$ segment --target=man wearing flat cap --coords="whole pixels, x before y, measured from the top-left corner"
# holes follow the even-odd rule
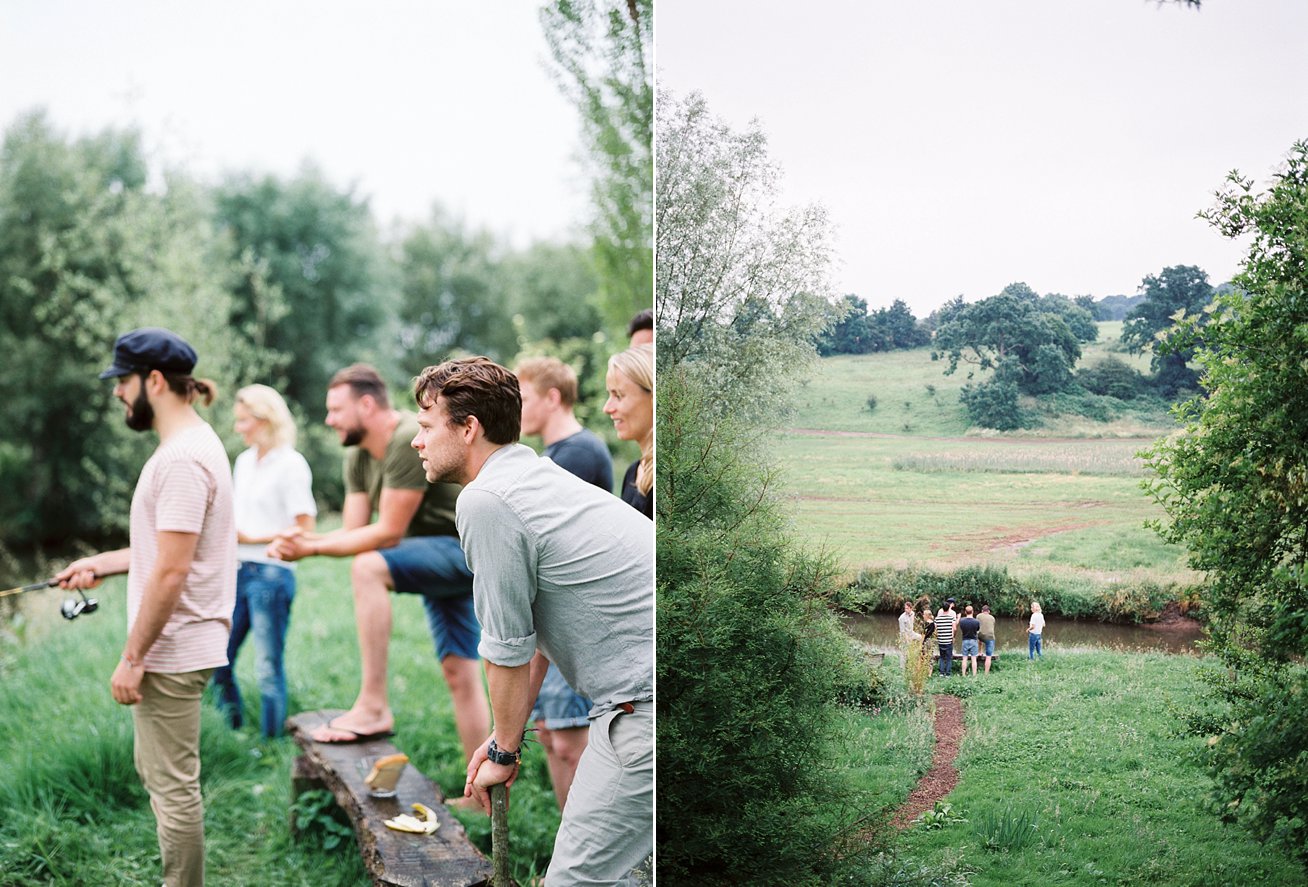
[[[196,398],[210,405],[217,392],[212,383],[192,376],[197,354],[185,340],[167,329],[143,328],[123,334],[115,343],[112,363],[99,377],[116,381],[112,393],[124,405],[127,425],[137,431],[155,430],[160,444],[143,468],[131,501],[129,547],[76,560],[57,576],[64,588],[91,588],[107,575],[128,573],[128,637],[110,684],[113,698],[133,711],[135,765],[155,812],[165,885],[174,887],[204,884],[204,840],[199,751],[201,694],[215,667],[227,664],[226,650],[235,600],[236,540],[230,467],[220,438],[194,409]]]

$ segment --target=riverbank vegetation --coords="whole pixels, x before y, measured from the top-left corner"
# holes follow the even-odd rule
[[[158,883],[159,863],[153,816],[133,766],[131,712],[112,701],[107,687],[124,637],[126,581],[116,577],[93,592],[101,609],[67,624],[57,613],[62,592],[51,590],[25,603],[20,617],[0,638],[0,885],[59,884],[133,885]],[[367,880],[353,836],[327,850],[330,832],[312,830],[296,843],[290,833],[290,767],[298,749],[290,739],[264,740],[258,737],[258,697],[252,647],[248,643],[237,663],[251,727],[232,732],[210,701],[203,708],[201,749],[208,878],[214,884],[301,885],[357,885]],[[291,711],[348,707],[358,688],[358,659],[348,561],[318,558],[302,562],[286,649]],[[462,795],[465,762],[419,599],[411,595],[392,595],[395,616],[390,661],[390,693],[396,719],[396,745],[451,798]],[[542,751],[532,745],[512,792],[510,818],[513,876],[524,885],[547,866],[559,817]],[[476,844],[489,854],[489,821],[482,813],[458,813]]]

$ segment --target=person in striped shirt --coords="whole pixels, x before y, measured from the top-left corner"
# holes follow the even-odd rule
[[[955,599],[950,596],[935,617],[935,631],[939,648],[939,675],[948,676],[952,673],[953,649],[953,639],[958,616],[955,610]]]
[[[109,684],[114,701],[133,708],[135,765],[155,812],[165,885],[188,887],[204,884],[204,834],[200,774],[201,694],[215,668],[227,664],[227,648],[236,590],[236,535],[231,472],[221,440],[192,406],[198,397],[208,406],[217,394],[213,383],[192,377],[197,355],[185,339],[163,328],[133,329],[116,340],[113,362],[100,378],[115,380],[114,396],[123,403],[129,428],[157,433],[160,444],[142,469],[130,505],[129,547],[76,560],[56,576],[64,588],[91,588],[107,575],[127,573],[128,638]]]

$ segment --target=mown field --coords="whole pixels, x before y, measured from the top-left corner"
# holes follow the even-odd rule
[[[931,678],[927,690],[963,696],[965,732],[956,764],[961,780],[947,798],[953,820],[934,827],[913,825],[894,842],[895,870],[935,873],[936,880],[903,880],[899,883],[968,883],[983,887],[1055,885],[1292,885],[1305,883],[1305,871],[1282,850],[1259,842],[1238,826],[1224,826],[1206,805],[1210,781],[1196,761],[1203,739],[1179,735],[1173,707],[1189,703],[1202,660],[1176,655],[1071,651],[1051,654],[1032,666],[1022,658],[980,678]],[[893,811],[930,764],[932,742],[926,709],[911,705],[871,715],[847,712],[840,752],[867,811]],[[898,680],[900,668],[888,658],[884,667]]]
[[[102,609],[68,624],[57,615],[61,592],[44,592],[24,607],[24,617],[1,625],[0,638],[0,885],[158,885],[160,872],[153,818],[133,767],[131,713],[111,700],[107,684],[121,649],[125,628],[125,580],[116,577],[95,592]],[[206,806],[208,882],[219,885],[360,885],[368,883],[352,836],[329,851],[329,833],[317,828],[297,843],[290,840],[290,766],[297,749],[289,739],[263,741],[252,728],[231,732],[211,705],[206,705],[202,728],[202,785]],[[290,711],[348,707],[358,688],[359,671],[348,560],[312,559],[303,562],[287,645]],[[399,748],[449,796],[461,795],[465,764],[419,599],[394,595],[394,633],[391,647],[390,688]],[[521,884],[545,870],[559,819],[542,752],[532,748],[512,792],[510,815],[514,876]],[[237,662],[250,725],[259,722],[251,646]],[[489,852],[489,824],[483,814],[460,814],[475,842]]]
[[[866,566],[919,566],[946,570],[974,564],[1002,565],[1016,572],[1088,575],[1102,582],[1186,580],[1183,553],[1162,543],[1144,523],[1163,515],[1140,488],[1146,471],[1137,453],[1175,428],[1159,403],[1122,402],[1108,421],[1099,422],[1045,405],[1040,427],[1005,434],[970,429],[957,394],[966,380],[965,368],[948,377],[926,348],[911,351],[821,360],[801,392],[800,404],[778,435],[776,452],[796,533],[805,541],[831,550],[850,574]],[[1101,323],[1100,342],[1087,347],[1082,366],[1110,353],[1143,370],[1148,358],[1113,351],[1121,323]],[[868,410],[868,395],[876,396],[876,409]]]

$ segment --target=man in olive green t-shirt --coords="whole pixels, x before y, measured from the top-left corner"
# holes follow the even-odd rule
[[[326,424],[337,431],[344,445],[352,448],[345,462],[346,497],[342,512],[342,529],[319,535],[290,529],[269,546],[269,553],[290,561],[313,555],[353,556],[351,574],[362,665],[361,689],[351,709],[315,730],[312,737],[319,742],[355,742],[392,733],[395,721],[388,702],[387,667],[392,618],[389,591],[421,594],[438,656],[452,699],[456,725],[465,753],[470,755],[490,732],[490,717],[477,650],[481,632],[473,608],[472,575],[464,559],[454,522],[454,504],[461,488],[454,484],[428,484],[420,455],[409,445],[418,431],[415,414],[392,409],[383,380],[373,368],[358,363],[335,374],[328,387]]]

